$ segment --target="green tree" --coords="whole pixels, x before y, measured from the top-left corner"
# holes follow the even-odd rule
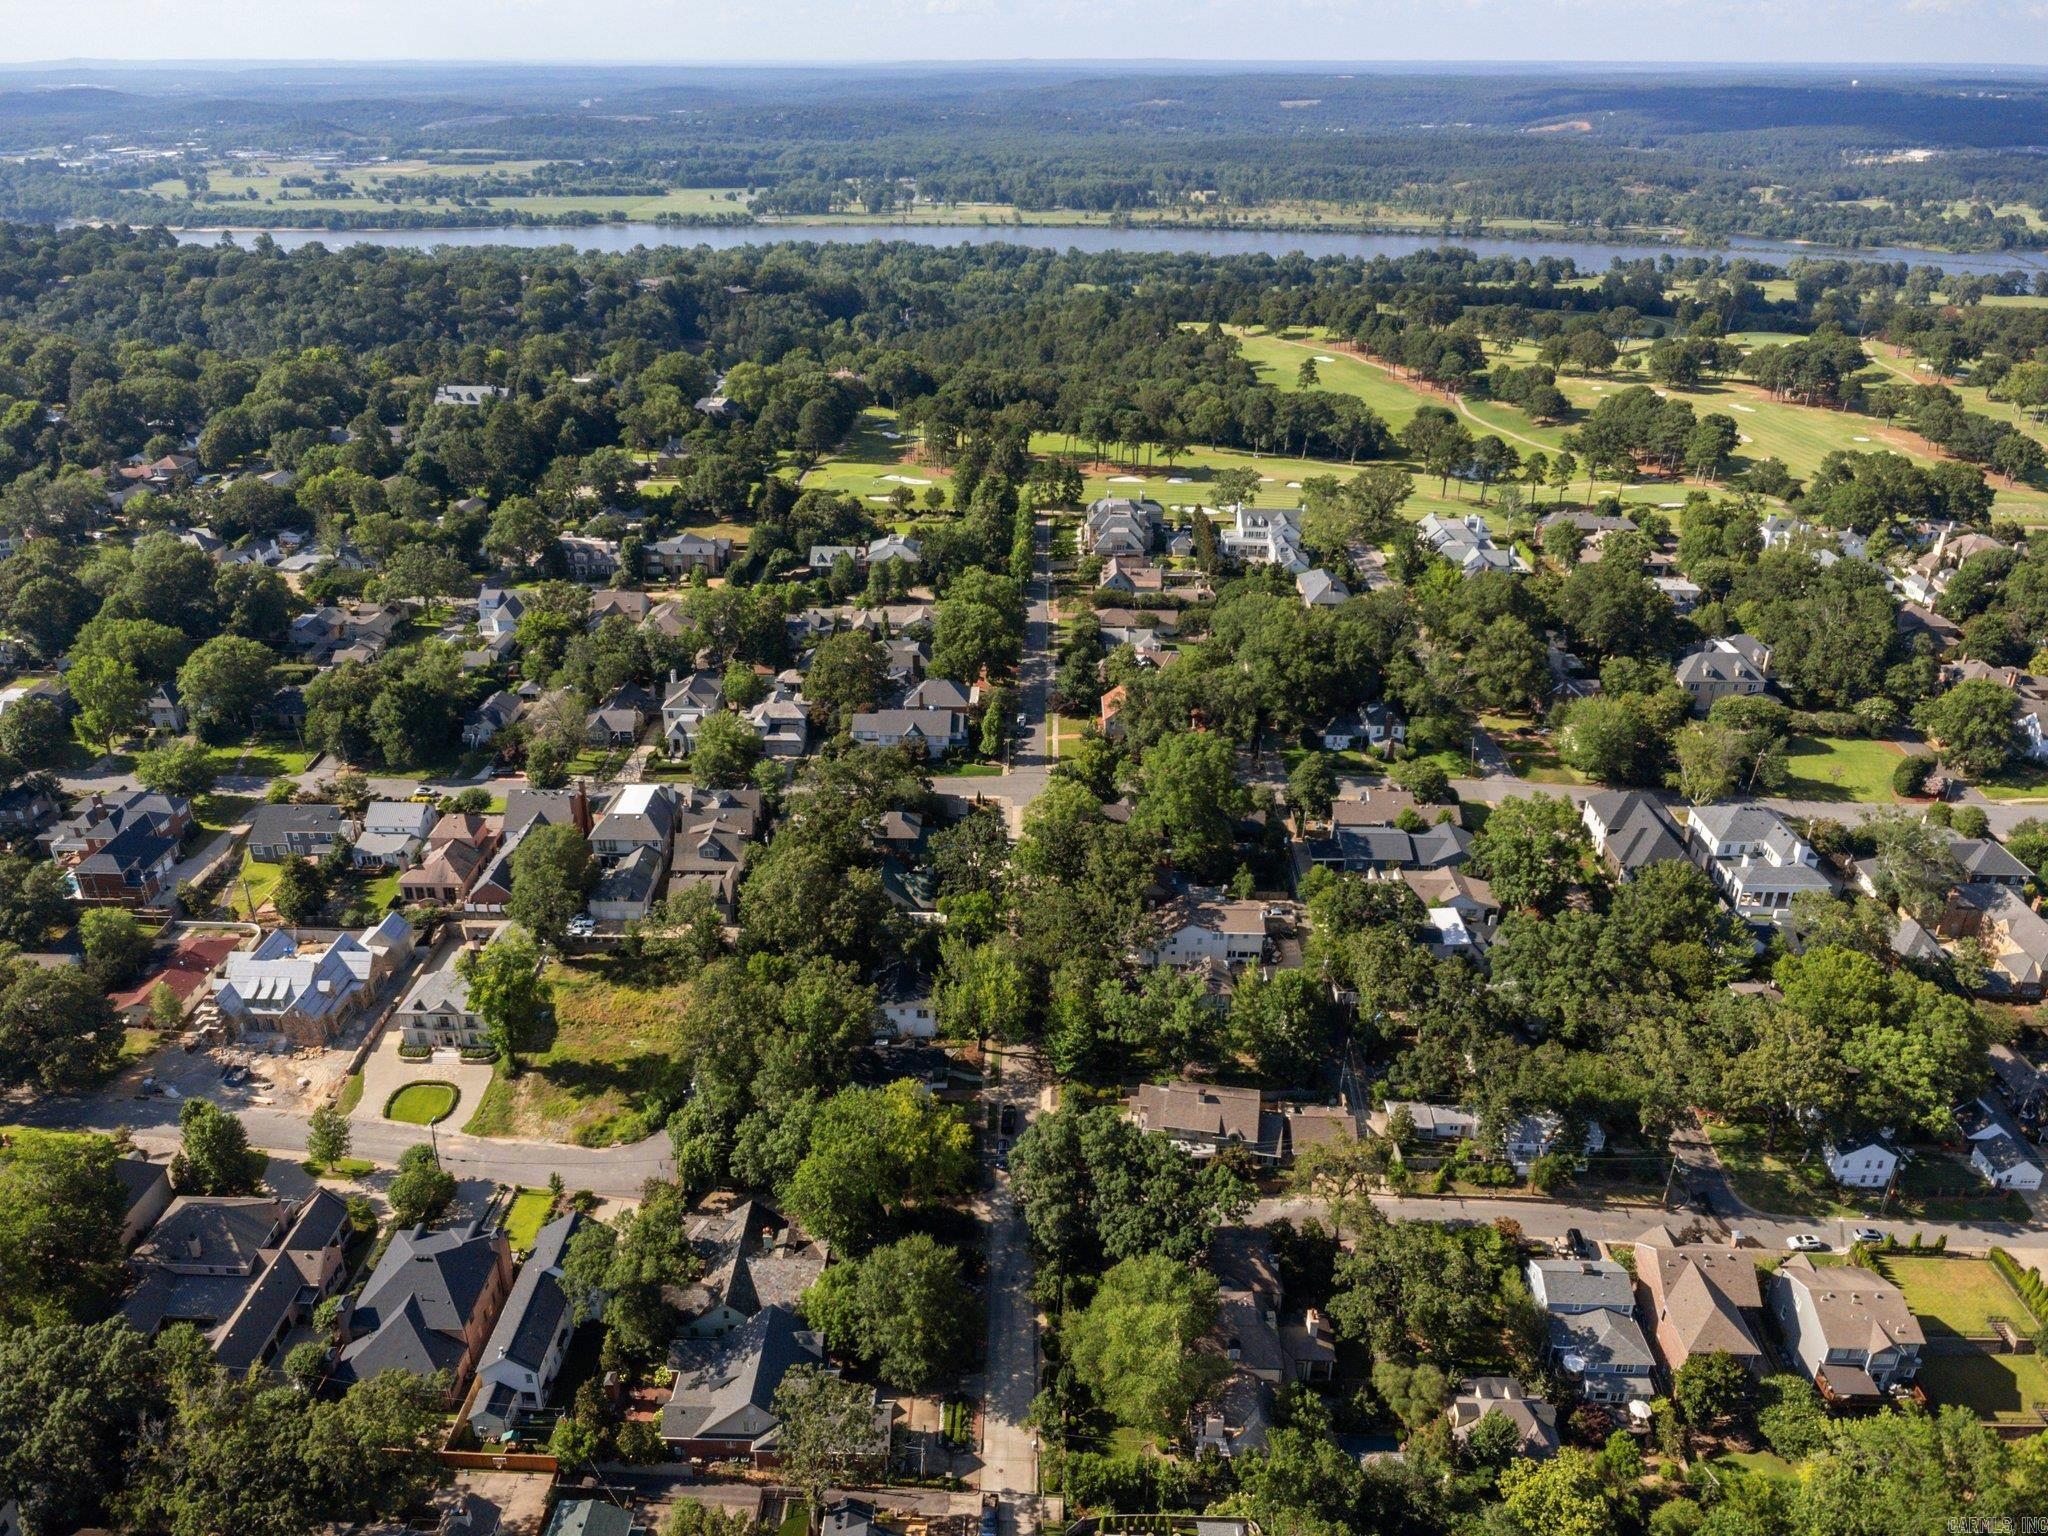
[[[874,709],[881,698],[886,680],[887,653],[879,638],[863,629],[829,636],[818,643],[804,681],[804,696],[811,706],[836,726],[843,726],[854,713]]]
[[[215,1196],[239,1196],[254,1193],[260,1158],[250,1150],[246,1131],[239,1119],[205,1099],[187,1098],[180,1111],[181,1146],[171,1165],[171,1180],[180,1193]]]
[[[1539,794],[1505,799],[1493,811],[1473,841],[1472,858],[1474,869],[1490,882],[1503,905],[1552,912],[1579,877],[1590,846],[1587,832],[1570,799]]]
[[[1499,1481],[1502,1514],[1509,1529],[1527,1536],[1611,1536],[1621,1528],[1620,1512],[1593,1456],[1569,1446],[1547,1461],[1515,1461],[1502,1470]]]
[[[2018,735],[2013,719],[2012,695],[2001,685],[1991,680],[1967,680],[1916,707],[1914,714],[1915,725],[1939,743],[1942,760],[1959,773],[1974,778],[1992,777],[2008,766],[2017,751]]]
[[[433,1221],[446,1209],[456,1194],[456,1179],[441,1168],[432,1144],[414,1144],[401,1154],[395,1175],[387,1192],[394,1221],[402,1228]]]
[[[135,775],[144,786],[170,796],[187,799],[195,798],[212,790],[217,774],[211,750],[195,738],[185,737],[139,754],[136,760]]]
[[[1288,801],[1296,812],[1297,830],[1304,824],[1327,820],[1336,792],[1336,778],[1331,758],[1323,752],[1311,752],[1304,755],[1288,777]]]
[[[259,642],[224,634],[204,642],[187,658],[177,673],[177,690],[195,728],[203,733],[228,734],[246,729],[268,690],[273,653]]]
[[[0,963],[0,1085],[29,1085],[47,1092],[78,1090],[95,1083],[115,1066],[124,1036],[122,1023],[99,984],[83,970],[56,970],[17,959]]]
[[[271,895],[271,903],[281,921],[290,926],[303,926],[315,920],[326,906],[329,896],[327,877],[321,867],[312,861],[294,856],[286,859]]]
[[[699,784],[716,787],[737,787],[745,785],[763,754],[762,740],[753,729],[737,715],[727,711],[715,711],[699,723],[689,761],[692,775]]]
[[[0,1153],[0,1347],[9,1327],[55,1324],[99,1316],[122,1285],[122,1230],[126,1206],[114,1169],[116,1155],[111,1140],[95,1136],[72,1140],[22,1131]],[[0,1450],[0,1471],[5,1467],[4,1450]]]
[[[88,970],[95,985],[105,990],[115,990],[137,973],[150,952],[152,939],[131,911],[119,908],[90,908],[81,913],[77,926]]]
[[[88,1326],[66,1323],[0,1328],[0,1482],[19,1503],[24,1529],[37,1534],[113,1524],[111,1505],[149,1426],[160,1420],[168,1405],[158,1348],[120,1318]],[[20,1314],[20,1305],[54,1270],[34,1276],[8,1274],[0,1309]],[[119,1213],[112,1217],[115,1256],[109,1264],[118,1269]],[[0,1243],[0,1269],[20,1249]],[[5,1190],[6,1165],[0,1162],[0,1192]]]
[[[924,1390],[964,1360],[977,1314],[958,1251],[940,1244],[928,1234],[918,1233],[828,1268],[804,1295],[802,1306],[805,1322],[821,1331],[833,1353],[849,1355],[872,1367],[885,1385],[905,1391]]]
[[[822,1104],[812,1122],[809,1148],[782,1194],[786,1206],[806,1230],[844,1252],[858,1253],[876,1240],[884,1226],[907,1204],[959,1193],[970,1184],[974,1168],[971,1131],[957,1110],[934,1100],[922,1086],[906,1079],[878,1088],[846,1088]]]
[[[1234,747],[1220,734],[1188,732],[1161,737],[1147,749],[1135,772],[1136,805],[1131,824],[1139,830],[1159,837],[1178,866],[1197,878],[1215,878],[1226,872],[1231,857],[1233,818],[1249,807],[1249,794],[1236,778]]]
[[[466,986],[468,1007],[483,1021],[488,1041],[510,1076],[519,1072],[518,1052],[532,1039],[551,1006],[552,984],[544,973],[541,952],[530,936],[515,927],[506,927],[489,944],[462,952],[456,967]]]
[[[834,1483],[860,1481],[878,1461],[873,1390],[806,1364],[790,1369],[775,1392],[772,1410],[779,1423],[779,1476],[804,1493],[813,1508],[821,1508],[825,1492]]]
[[[0,717],[0,752],[29,769],[51,768],[58,763],[73,740],[63,706],[55,699],[35,694],[17,699]]]
[[[1672,1375],[1672,1397],[1688,1427],[1699,1433],[1710,1433],[1745,1416],[1755,1399],[1755,1381],[1743,1363],[1724,1351],[1706,1351],[1690,1354]]]
[[[1087,1307],[1069,1314],[1061,1332],[1067,1361],[1105,1413],[1119,1424],[1158,1433],[1176,1433],[1192,1407],[1219,1384],[1228,1371],[1228,1361],[1199,1347],[1218,1316],[1215,1277],[1156,1254],[1124,1260],[1108,1271]]]
[[[307,1159],[322,1169],[333,1169],[349,1156],[351,1145],[351,1133],[348,1117],[332,1102],[319,1105],[308,1119]]]
[[[76,659],[65,681],[79,709],[79,723],[89,739],[98,742],[104,750],[111,751],[115,741],[131,732],[138,723],[149,690],[132,666],[104,655],[90,655]]]
[[[558,950],[565,939],[569,920],[583,911],[594,874],[588,840],[577,826],[565,823],[536,827],[521,841],[512,858],[513,887],[507,914],[543,943]]]

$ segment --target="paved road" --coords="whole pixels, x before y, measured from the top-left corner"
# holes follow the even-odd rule
[[[1686,1210],[1664,1210],[1652,1205],[1563,1201],[1501,1197],[1473,1198],[1375,1195],[1374,1204],[1388,1218],[1489,1224],[1500,1219],[1514,1219],[1529,1236],[1552,1241],[1573,1227],[1590,1241],[1629,1242],[1653,1225],[1666,1224],[1681,1228],[1699,1220],[1724,1234],[1738,1233],[1764,1250],[1783,1251],[1786,1237],[1795,1233],[1814,1232],[1840,1252],[1849,1246],[1851,1230],[1869,1224],[1907,1243],[1916,1232],[1926,1244],[1945,1234],[1951,1247],[1972,1249],[2040,1242],[2039,1225],[2000,1221],[1932,1223],[1910,1223],[1879,1217],[1796,1220],[1752,1214],[1720,1215],[1704,1218]],[[1257,1225],[1284,1217],[1298,1222],[1308,1217],[1328,1220],[1322,1202],[1285,1197],[1255,1201],[1247,1220]]]
[[[1023,1422],[1038,1391],[1039,1368],[1037,1312],[1031,1298],[1032,1268],[1023,1221],[1005,1172],[998,1172],[988,1211],[988,1275],[987,1337],[980,1489],[1000,1496],[1004,1536],[1030,1536],[1038,1520],[1038,1438]],[[986,1104],[1014,1109],[1018,1134],[1036,1111],[1046,1081],[1043,1064],[1034,1056],[1011,1052],[1003,1054],[1001,1076],[983,1090]]]

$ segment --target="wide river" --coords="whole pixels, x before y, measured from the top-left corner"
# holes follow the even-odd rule
[[[339,231],[284,229],[267,231],[279,245],[290,250],[316,241],[331,248],[364,244],[416,249],[450,246],[570,247],[581,252],[626,252],[638,247],[703,247],[726,249],[783,241],[834,243],[898,241],[931,246],[1008,243],[1053,250],[1187,252],[1221,256],[1258,254],[1351,257],[1398,256],[1451,244],[1485,255],[1570,257],[1583,269],[1603,270],[1614,260],[1663,256],[1745,256],[1778,264],[1797,256],[1934,265],[1950,272],[2048,271],[2048,252],[1983,252],[1959,254],[1892,248],[1840,249],[1750,238],[1716,248],[1676,245],[1595,243],[1557,239],[1443,238],[1413,234],[1368,234],[1087,226],[860,224],[760,224],[736,227],[700,227],[623,223],[582,226],[451,228]],[[187,230],[178,237],[189,243],[212,243],[223,237],[219,230]],[[247,245],[259,232],[236,229],[227,236]]]

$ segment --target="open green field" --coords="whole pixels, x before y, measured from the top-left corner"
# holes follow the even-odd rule
[[[1988,1420],[2033,1418],[2036,1405],[2048,1405],[2048,1365],[2040,1355],[1971,1353],[1929,1356],[1923,1362],[1917,1381],[1934,1404],[1958,1404]]]
[[[522,1188],[516,1192],[507,1210],[504,1220],[504,1230],[509,1243],[516,1254],[524,1254],[533,1248],[538,1232],[547,1220],[552,1207],[552,1196],[544,1189]]]
[[[273,739],[258,739],[245,743],[216,747],[210,755],[210,762],[216,774],[270,778],[285,776],[295,777],[308,771],[317,753],[302,746]]]
[[[1889,741],[1851,738],[1794,736],[1790,742],[1787,757],[1790,778],[1781,793],[1792,799],[1835,800],[1889,804],[1895,800],[1890,777],[1904,754]]]
[[[395,1091],[385,1105],[384,1117],[390,1120],[419,1125],[432,1125],[447,1119],[454,1111],[460,1100],[459,1091],[451,1084],[439,1081],[418,1081],[406,1085]]]
[[[1869,417],[1774,400],[1765,392],[1732,377],[1691,390],[1666,391],[1690,402],[1698,413],[1721,412],[1734,417],[1743,441],[1731,461],[1731,474],[1772,456],[1781,459],[1796,476],[1810,476],[1829,452],[1891,450],[1925,463],[1937,458],[1919,438]],[[1317,357],[1321,388],[1359,395],[1397,429],[1421,403],[1447,404],[1443,396],[1363,359],[1345,355],[1324,337],[1310,331],[1271,333],[1249,330],[1239,332],[1247,356],[1270,383],[1292,390],[1302,358]],[[1555,454],[1570,426],[1534,424],[1517,408],[1496,402],[1467,400],[1461,408],[1475,433],[1493,432],[1525,452],[1536,447]],[[1560,374],[1557,385],[1576,409],[1591,410],[1606,395],[1649,380],[1618,368],[1598,375]],[[2012,489],[1994,477],[1994,515],[2048,522],[2048,492],[2024,486]],[[1683,501],[1683,482],[1622,487],[1623,499],[1632,503]],[[1524,342],[1510,349],[1487,348],[1488,361],[1534,362],[1535,346]],[[1980,389],[1970,406],[2004,420],[2014,420],[2013,408],[1988,401]],[[1747,345],[1789,339],[1779,333],[1756,332],[1737,336]],[[1892,370],[1925,383],[1906,366]]]
[[[464,1130],[474,1135],[531,1137],[598,1146],[637,1140],[660,1128],[647,1116],[651,1099],[672,1087],[684,1034],[689,986],[651,987],[637,983],[616,959],[606,957],[549,966],[548,975],[554,990],[554,1018],[543,1030],[537,1049],[521,1053],[519,1075],[510,1077],[501,1064]]]
[[[1909,1307],[1931,1336],[1937,1333],[1984,1338],[1995,1334],[1989,1319],[2001,1315],[2023,1332],[2033,1331],[2030,1311],[1987,1259],[1892,1253],[1877,1261],[1903,1294]]]

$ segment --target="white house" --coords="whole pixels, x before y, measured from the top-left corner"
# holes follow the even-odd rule
[[[575,1312],[561,1283],[562,1266],[569,1242],[585,1219],[574,1210],[540,1227],[533,1249],[515,1279],[479,1360],[470,1424],[486,1444],[513,1428],[517,1416],[544,1408],[576,1323]]]
[[[1993,1099],[1986,1095],[1956,1109],[1956,1119],[1968,1147],[1972,1167],[1996,1189],[2033,1190],[2042,1187],[2044,1172],[2042,1160],[2016,1120]]]
[[[1899,1153],[1880,1138],[1848,1138],[1826,1142],[1821,1150],[1831,1177],[1840,1185],[1853,1188],[1882,1189],[1890,1184],[1900,1161]]]
[[[431,805],[400,801],[374,801],[366,807],[361,832],[351,850],[351,859],[356,868],[404,869],[414,861],[439,815]]]
[[[1157,936],[1139,952],[1147,965],[1183,968],[1214,960],[1233,968],[1258,962],[1264,958],[1268,931],[1268,910],[1262,903],[1248,900],[1224,900],[1212,893],[1183,896],[1155,913]]]

